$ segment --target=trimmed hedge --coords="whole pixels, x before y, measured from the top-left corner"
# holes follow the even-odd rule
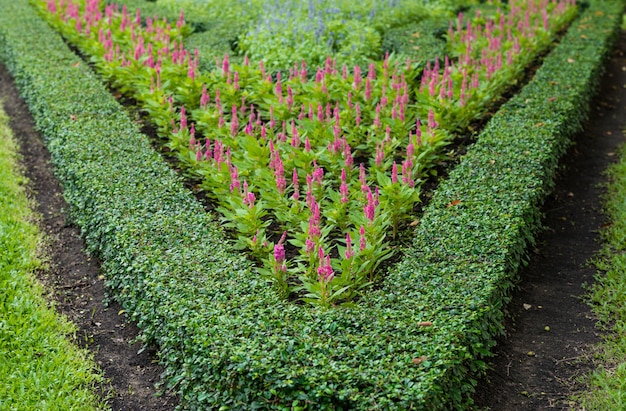
[[[143,330],[145,342],[158,344],[168,387],[176,387],[186,409],[260,409],[460,409],[469,402],[475,382],[471,377],[485,369],[482,359],[503,329],[503,305],[507,302],[514,275],[523,260],[525,247],[540,224],[539,206],[549,190],[558,161],[573,134],[580,129],[612,39],[618,31],[623,2],[594,0],[548,57],[531,82],[495,115],[463,160],[438,189],[417,230],[413,245],[379,288],[354,308],[323,310],[281,302],[242,257],[229,250],[224,234],[152,148],[148,141],[96,77],[24,1],[0,0],[0,58],[8,65],[46,141],[76,221],[81,227],[91,252],[100,257],[109,288]],[[33,36],[47,40],[32,44]]]
[[[432,60],[436,57],[443,57],[446,53],[446,42],[445,38],[448,28],[448,19],[443,20],[434,19],[415,22],[388,30],[383,37],[382,46],[383,53],[393,53],[405,55],[411,58],[411,61],[424,64],[427,61]]]

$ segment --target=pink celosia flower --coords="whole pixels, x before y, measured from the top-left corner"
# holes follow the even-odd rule
[[[428,126],[430,129],[434,129],[438,127],[438,123],[435,120],[435,114],[433,110],[431,109],[430,108],[428,115]]]
[[[344,150],[345,163],[347,168],[351,169],[354,163],[354,161],[353,157],[351,153],[351,148],[346,142]]]
[[[359,166],[359,179],[361,183],[361,189],[365,194],[369,189],[368,185],[367,187],[366,173],[363,163],[362,162]]]
[[[381,142],[380,144],[377,144],[376,148],[375,163],[377,167],[381,167],[382,164],[384,160],[385,155],[384,148],[384,143]]]
[[[230,73],[229,62],[229,58],[228,54],[226,54],[222,62],[222,67],[223,77],[225,77]]]
[[[231,167],[230,173],[231,179],[230,190],[231,194],[235,189],[239,189],[240,188],[240,184],[237,167],[233,165]]]
[[[282,264],[285,260],[285,252],[283,244],[286,238],[286,231],[284,231],[279,241],[274,247],[274,257],[276,261],[278,264]]]
[[[397,164],[394,160],[394,162],[392,166],[392,184],[397,183],[398,181],[398,173]]]
[[[305,242],[305,252],[309,255],[310,255],[314,252],[315,248],[315,243],[309,238],[307,238]]]
[[[296,168],[294,166],[292,177],[292,183],[294,190],[294,194],[293,192],[292,198],[294,201],[298,201],[299,195],[299,189],[298,176]]]
[[[184,106],[181,106],[180,115],[180,130],[183,130],[187,128],[187,119]]]
[[[354,255],[354,253],[352,249],[352,241],[350,235],[350,233],[347,233],[346,236],[346,245],[345,258],[347,259],[351,259]]]
[[[367,202],[364,206],[363,208],[364,210],[364,214],[366,218],[373,222],[375,217],[375,206],[374,201],[371,190],[368,187],[367,196]]]
[[[366,101],[368,101],[372,99],[371,92],[372,92],[370,79],[369,76],[366,80],[365,94],[364,96]]]
[[[341,180],[340,188],[341,198],[341,202],[345,204],[349,201],[349,191],[347,183],[346,173],[345,169],[342,169]]]
[[[233,137],[237,134],[239,126],[238,117],[238,112],[237,108],[235,104],[233,104],[232,109],[232,113],[230,130]]]
[[[318,281],[323,282],[331,282],[334,277],[334,271],[333,271],[329,256],[326,256],[325,259],[320,261],[320,265],[318,268]]]
[[[360,246],[360,250],[362,253],[365,249],[366,247],[366,239],[365,230],[363,226],[361,226],[359,232],[360,237],[359,242]]]

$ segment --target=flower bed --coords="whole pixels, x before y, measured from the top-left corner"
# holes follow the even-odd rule
[[[456,131],[465,131],[473,120],[479,119],[508,88],[522,77],[524,71],[576,15],[576,9],[570,1],[514,3],[486,18],[479,10],[468,18],[460,13],[455,24],[449,23],[447,47],[451,54],[416,69],[410,60],[394,66],[388,57],[378,65],[373,62],[362,76],[360,66],[337,68],[337,61],[328,58],[312,79],[306,62],[296,63],[284,80],[279,72],[272,77],[261,60],[254,69],[246,57],[244,65],[231,65],[227,54],[220,69],[207,73],[198,71],[198,50],[193,55],[182,47],[182,34],[188,30],[182,13],[175,25],[148,16],[144,27],[139,9],[133,14],[107,5],[103,15],[99,1],[82,2],[49,0],[37,2],[45,18],[88,56],[102,75],[119,89],[136,99],[187,171],[198,178],[207,195],[215,201],[225,226],[237,232],[236,249],[247,249],[264,267],[258,271],[271,281],[280,298],[299,296],[302,301],[327,307],[353,302],[382,277],[378,267],[396,251],[390,242],[415,216],[413,209],[420,200],[420,186],[444,155],[443,148],[450,143]],[[297,256],[286,260],[285,243],[295,246]],[[421,71],[421,84],[410,84],[417,71]]]
[[[466,404],[474,383],[469,377],[485,369],[481,359],[502,329],[502,311],[513,276],[522,259],[524,247],[538,224],[538,209],[569,136],[580,127],[590,95],[618,24],[621,2],[593,1],[546,60],[531,83],[497,113],[464,159],[437,192],[417,229],[414,245],[377,289],[355,307],[330,310],[302,307],[279,300],[246,262],[227,248],[217,224],[188,193],[100,83],[50,29],[23,3],[1,0],[0,5],[0,55],[13,72],[50,149],[77,222],[82,228],[91,250],[101,258],[109,287],[143,329],[146,341],[158,343],[168,385],[176,386],[188,408],[229,407],[235,409],[271,408],[390,409],[451,409]],[[26,39],[36,32],[49,41],[32,45]]]

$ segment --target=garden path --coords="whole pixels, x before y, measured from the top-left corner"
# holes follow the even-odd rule
[[[623,31],[606,69],[598,95],[592,103],[589,120],[563,161],[563,166],[554,191],[544,206],[544,231],[539,235],[528,266],[521,273],[521,280],[509,308],[511,317],[508,323],[508,332],[495,349],[495,356],[491,362],[491,372],[476,388],[477,409],[532,411],[548,409],[576,409],[575,404],[570,403],[570,396],[574,391],[584,389],[577,378],[591,370],[594,346],[601,338],[591,309],[582,299],[585,293],[584,283],[592,283],[595,269],[586,263],[600,250],[599,232],[604,223],[601,198],[606,180],[604,172],[610,164],[617,160],[617,147],[625,141],[623,131],[626,121],[626,32]]]

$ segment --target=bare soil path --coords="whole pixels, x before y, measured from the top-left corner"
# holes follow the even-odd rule
[[[609,62],[597,97],[592,104],[589,121],[564,160],[563,167],[554,192],[544,206],[546,230],[538,236],[536,248],[531,254],[531,261],[521,274],[521,282],[510,306],[511,319],[508,325],[508,334],[497,346],[488,377],[477,386],[476,399],[478,409],[529,411],[552,409],[570,410],[577,407],[568,401],[572,391],[584,389],[576,379],[590,370],[593,347],[600,339],[591,308],[581,300],[585,293],[584,284],[592,283],[595,270],[586,264],[600,249],[599,231],[603,223],[601,196],[604,191],[602,185],[606,180],[603,173],[616,159],[617,147],[625,141],[623,131],[626,121],[626,32],[622,32],[614,52]]]

